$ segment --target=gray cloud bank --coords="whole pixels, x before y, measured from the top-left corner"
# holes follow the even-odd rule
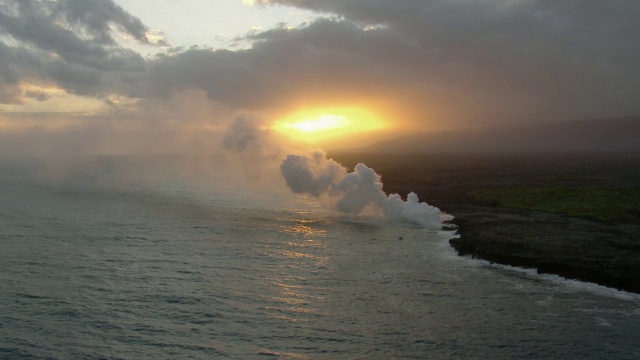
[[[637,20],[640,15],[640,2],[625,0],[603,1],[593,0],[539,1],[531,0],[441,1],[406,0],[402,1],[364,0],[341,1],[337,0],[314,1],[308,0],[271,0],[263,3],[278,3],[332,13],[365,25],[382,25],[387,28],[378,32],[395,37],[397,43],[405,43],[405,47],[389,48],[387,52],[379,40],[367,49],[374,48],[380,53],[396,53],[398,59],[413,59],[415,66],[411,68],[399,61],[393,61],[412,73],[414,81],[407,84],[422,97],[424,103],[432,104],[436,113],[439,105],[444,107],[443,118],[476,120],[480,121],[493,119],[507,121],[639,114],[639,108],[633,101],[640,95],[636,80],[640,75],[640,47],[635,38],[640,26]],[[354,52],[363,52],[357,44],[353,44]]]
[[[143,20],[136,18],[110,0],[4,0],[0,2],[0,103],[18,104],[32,98],[45,103],[51,96],[45,91],[28,91],[18,86],[23,83],[53,84],[73,94],[101,99],[119,109],[118,118],[139,117],[150,108],[163,107],[171,97],[184,90],[203,90],[210,102],[229,108],[269,116],[302,107],[364,104],[379,109],[388,122],[408,125],[415,131],[569,119],[635,115],[640,113],[640,46],[637,39],[640,2],[631,0],[600,1],[596,0],[537,1],[533,0],[434,1],[414,0],[387,1],[379,0],[262,0],[263,7],[276,4],[317,10],[323,17],[298,28],[283,27],[245,34],[253,46],[248,49],[232,51],[203,48],[171,49],[154,58],[146,58],[119,43],[120,37],[129,37],[141,44],[150,44]],[[117,96],[136,100],[138,105],[127,109],[110,100]],[[227,118],[212,116],[211,123],[229,123]]]
[[[0,0],[0,95],[0,103],[20,103],[21,95],[17,86],[20,82],[29,82],[39,84],[55,84],[70,93],[91,96],[98,96],[110,93],[118,93],[131,94],[126,89],[127,77],[145,71],[145,59],[137,52],[119,45],[114,35],[115,31],[134,38],[141,43],[149,44],[146,34],[147,29],[144,24],[111,1],[93,0],[39,1],[35,0]]]

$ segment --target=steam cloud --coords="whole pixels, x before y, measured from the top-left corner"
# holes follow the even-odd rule
[[[308,194],[320,199],[322,203],[331,208],[347,214],[369,216],[383,216],[393,221],[417,224],[426,229],[433,230],[441,229],[443,220],[450,220],[452,216],[442,213],[438,208],[419,201],[418,197],[414,192],[409,193],[405,202],[398,194],[385,195],[380,176],[372,169],[361,163],[356,166],[353,172],[349,172],[340,164],[334,160],[326,157],[326,153],[320,149],[309,149],[303,154],[289,154],[283,161],[280,167],[281,172],[289,188],[296,193]]]

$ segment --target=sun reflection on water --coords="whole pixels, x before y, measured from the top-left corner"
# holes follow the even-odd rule
[[[265,310],[282,321],[295,322],[299,321],[302,314],[313,314],[318,317],[326,315],[322,309],[324,303],[327,299],[327,289],[316,286],[310,286],[313,282],[312,278],[325,268],[330,259],[326,254],[327,224],[325,220],[315,218],[306,212],[295,212],[285,219],[281,219],[280,230],[284,236],[283,241],[270,247],[268,254],[273,259],[274,273],[268,277],[267,284],[274,294],[266,299],[270,304]]]
[[[285,249],[277,251],[280,255],[291,259],[305,259],[312,260],[315,266],[321,267],[325,265],[329,258],[323,256],[321,250],[325,249],[325,244],[323,240],[326,236],[326,230],[318,227],[324,225],[323,221],[315,219],[304,218],[295,220],[293,223],[282,226],[283,232],[289,235],[289,240],[284,243]],[[295,263],[294,266],[299,266],[304,264]]]

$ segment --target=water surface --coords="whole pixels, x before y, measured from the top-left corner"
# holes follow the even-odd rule
[[[34,182],[2,180],[0,188],[0,358],[87,359],[268,358],[405,358],[409,359],[494,358],[640,358],[640,298],[635,295],[497,266],[456,256],[446,242],[451,234],[428,232],[414,227],[343,218],[323,211],[314,201],[283,192],[251,193],[241,189],[158,184],[152,187],[49,185]]]

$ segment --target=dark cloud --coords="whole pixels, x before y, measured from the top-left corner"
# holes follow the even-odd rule
[[[113,23],[120,24],[124,30],[142,42],[147,42],[144,32],[146,29],[139,20],[130,16],[112,2],[107,0],[94,0],[50,2],[31,0],[22,0],[17,2],[12,2],[0,9],[0,27],[7,34],[17,40],[45,51],[54,53],[69,63],[82,65],[102,70],[121,70],[140,69],[144,64],[143,57],[131,50],[108,45],[115,45],[108,24]],[[125,21],[124,15],[128,15],[130,21]],[[61,19],[67,20],[65,25],[60,23]],[[90,34],[87,39],[80,34]]]
[[[34,99],[38,101],[43,102],[51,98],[52,97],[48,94],[44,92],[40,91],[26,91],[24,95],[25,97]]]
[[[210,98],[241,108],[254,110],[289,107],[295,104],[316,104],[332,105],[379,97],[387,97],[391,91],[411,88],[406,80],[420,73],[423,56],[420,49],[398,40],[393,34],[384,29],[364,31],[354,23],[324,19],[320,19],[303,28],[290,30],[281,28],[250,35],[249,39],[255,42],[251,49],[238,51],[199,49],[193,49],[174,55],[162,57],[149,66],[149,79],[158,96],[165,96],[178,89],[197,87],[207,91]]]
[[[387,121],[409,124],[415,130],[516,122],[631,115],[640,113],[640,47],[636,39],[639,30],[640,2],[633,0],[573,0],[557,1],[535,0],[430,1],[420,0],[264,0],[263,4],[276,4],[311,9],[324,16],[297,28],[279,27],[260,32],[250,32],[243,38],[253,44],[250,48],[236,51],[201,48],[172,49],[154,59],[145,59],[135,51],[118,46],[113,28],[143,43],[148,43],[146,25],[109,0],[19,1],[0,1],[0,28],[5,42],[0,38],[0,102],[19,102],[22,95],[16,85],[22,81],[54,83],[72,93],[96,97],[110,103],[109,95],[142,98],[145,104],[160,103],[185,90],[202,89],[211,102],[244,111],[274,114],[307,107],[358,106],[371,107],[382,112]]]
[[[68,23],[85,28],[97,42],[104,44],[115,44],[115,40],[113,39],[110,26],[113,24],[118,26],[141,43],[149,43],[146,34],[148,30],[141,20],[129,14],[120,7],[111,1],[99,0],[67,0],[58,3],[55,7],[53,13],[58,16],[65,19]]]
[[[134,93],[130,80],[131,76],[142,77],[146,67],[146,60],[134,50],[121,47],[114,38],[113,27],[142,43],[149,43],[146,36],[147,28],[140,20],[127,13],[111,0],[64,0],[60,1],[28,0],[12,1],[0,1],[0,76],[4,81],[0,82],[2,96],[0,102],[20,103],[19,97],[5,95],[9,93],[15,94],[19,83],[26,82],[56,84],[71,93],[90,96],[101,96],[105,93]]]
[[[401,1],[367,0],[272,0],[263,2],[300,7],[337,15],[361,25],[354,33],[365,33],[364,27],[379,25],[387,31],[372,31],[370,43],[365,43],[360,37],[316,32],[306,38],[323,37],[326,43],[323,49],[334,52],[336,44],[345,44],[341,48],[355,56],[370,56],[367,64],[404,67],[409,58],[420,67],[404,68],[414,80],[406,83],[406,89],[412,89],[417,97],[445,108],[441,114],[449,113],[451,117],[510,118],[554,118],[620,115],[640,112],[640,108],[634,98],[638,98],[640,91],[636,80],[640,75],[640,48],[635,35],[640,29],[637,20],[640,15],[640,2],[627,0],[601,1],[594,0],[540,1],[529,0],[441,1],[405,0]],[[394,47],[387,47],[390,37],[399,43]],[[411,47],[400,47],[400,43],[413,46],[411,52],[405,51]],[[309,28],[300,30],[300,34],[311,32]],[[395,54],[395,59],[390,59],[388,54]]]

